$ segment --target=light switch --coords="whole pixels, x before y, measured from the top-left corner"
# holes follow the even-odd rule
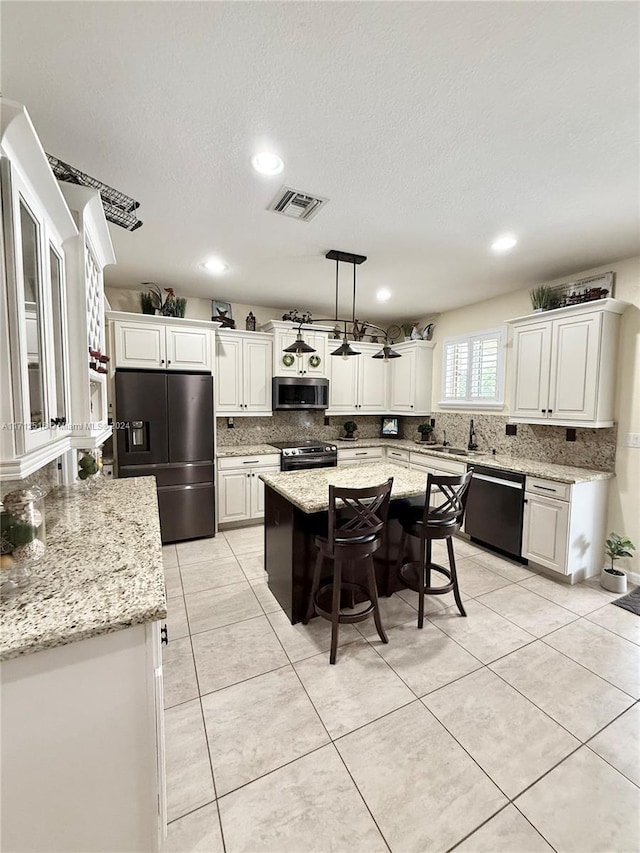
[[[630,433],[626,435],[625,442],[625,446],[635,448],[640,448],[640,433]]]

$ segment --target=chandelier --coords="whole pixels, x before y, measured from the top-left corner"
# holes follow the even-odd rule
[[[351,346],[348,339],[349,330],[354,338],[364,334],[365,329],[372,329],[385,340],[381,350],[371,357],[386,361],[402,356],[391,348],[389,331],[378,326],[367,322],[360,324],[356,317],[356,294],[357,282],[356,275],[357,267],[367,260],[366,256],[338,250],[330,250],[325,257],[336,262],[335,285],[335,317],[313,321],[317,323],[331,322],[335,323],[337,332],[342,325],[342,343],[335,351],[331,352],[331,356],[340,356],[344,359],[362,354]],[[339,296],[339,271],[341,262],[351,264],[353,268],[353,284],[352,315],[350,319],[340,318],[338,314]],[[304,339],[302,333],[303,319],[299,324],[295,342],[282,351],[300,357],[305,353],[317,352]]]

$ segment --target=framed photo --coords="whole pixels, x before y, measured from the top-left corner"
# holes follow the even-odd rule
[[[221,320],[223,319],[232,320],[232,311],[230,303],[216,300],[212,300],[212,320]]]
[[[559,307],[565,307],[614,296],[614,272],[604,273],[563,284],[552,288],[558,296]]]
[[[397,437],[399,433],[398,424],[398,418],[394,417],[383,417],[381,423],[381,436],[388,436]]]

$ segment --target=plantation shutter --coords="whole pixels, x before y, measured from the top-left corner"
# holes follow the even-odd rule
[[[443,344],[443,357],[442,404],[455,406],[474,405],[501,406],[504,394],[504,350],[503,345],[504,333],[502,329],[494,329],[446,340]]]

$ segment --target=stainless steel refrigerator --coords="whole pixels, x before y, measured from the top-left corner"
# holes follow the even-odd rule
[[[157,481],[162,541],[166,543],[215,535],[215,520],[213,382],[212,375],[180,372],[117,370],[115,378],[118,477],[154,475]]]

